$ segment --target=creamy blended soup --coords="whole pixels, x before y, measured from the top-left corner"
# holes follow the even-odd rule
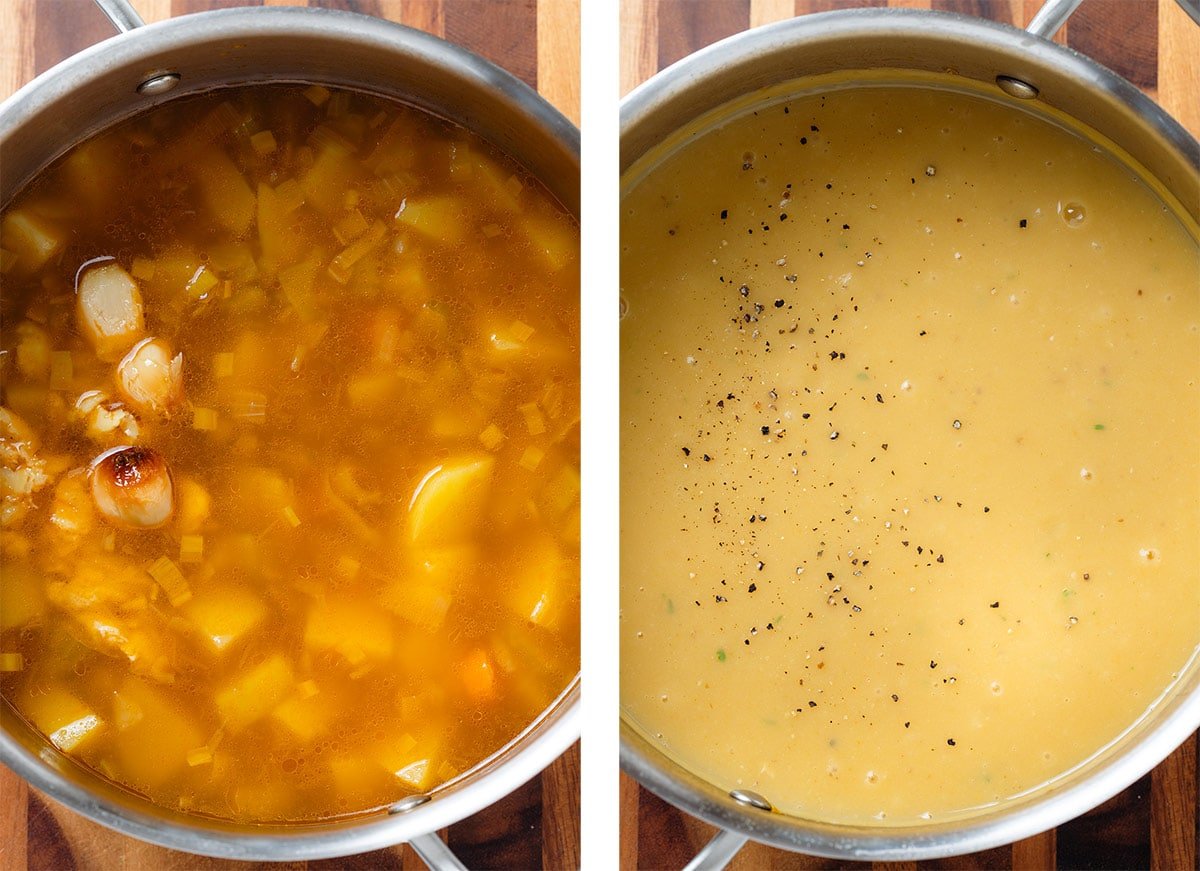
[[[1185,669],[1200,640],[1200,265],[1195,234],[1121,162],[1075,134],[1030,114],[968,94],[878,84],[762,104],[648,157],[628,173],[622,208],[621,443],[621,695],[624,718],[674,759],[719,787],[756,790],[785,812],[838,822],[906,824],[960,814],[1028,792],[1087,759],[1140,719]]]

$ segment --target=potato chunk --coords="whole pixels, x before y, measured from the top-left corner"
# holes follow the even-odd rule
[[[114,741],[116,758],[123,776],[142,788],[153,788],[161,785],[188,767],[187,758],[189,752],[204,743],[205,737],[196,721],[179,709],[178,705],[158,690],[136,678],[128,677],[113,694],[114,720],[119,732]]]
[[[277,654],[238,676],[233,682],[217,693],[215,700],[219,713],[227,728],[232,731],[241,730],[271,713],[290,690],[294,683],[292,668],[282,655]]]
[[[5,249],[18,255],[20,266],[29,272],[41,267],[65,245],[66,233],[51,221],[27,209],[13,209],[6,214],[0,227],[0,237]]]
[[[144,334],[144,316],[142,298],[137,282],[119,265],[112,262],[87,268],[79,282],[77,292],[77,323],[80,331],[94,348],[99,358],[106,361],[116,361]]]
[[[577,566],[563,555],[558,545],[550,537],[539,537],[528,543],[514,557],[515,569],[513,586],[504,599],[516,617],[539,626],[554,628],[568,610],[567,606],[578,593]]]
[[[334,599],[317,604],[310,609],[305,634],[305,647],[314,652],[333,650],[340,654],[352,665],[357,665],[368,659],[381,660],[390,657],[393,647],[394,627],[390,615],[381,609],[359,601]]]
[[[43,589],[43,581],[32,567],[17,561],[9,563],[5,561],[3,568],[3,580],[0,584],[0,632],[18,628],[42,619],[46,611],[46,605]]]
[[[184,614],[196,629],[208,648],[217,653],[222,653],[262,622],[267,612],[266,607],[260,598],[242,587],[224,586],[206,590],[203,594],[194,596],[184,607]]]
[[[438,547],[458,543],[473,537],[480,524],[489,498],[495,462],[492,456],[468,455],[448,460],[427,472],[417,485],[409,504],[407,523],[408,539],[411,544],[427,547]]]
[[[31,693],[23,706],[23,713],[61,750],[69,753],[77,750],[101,732],[104,722],[95,710],[62,687],[53,685],[35,693]]]

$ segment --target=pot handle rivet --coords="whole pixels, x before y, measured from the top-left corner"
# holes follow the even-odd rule
[[[403,814],[431,801],[431,796],[423,794],[416,794],[407,797],[391,805],[386,809],[389,815]]]
[[[181,79],[181,75],[176,72],[165,72],[154,74],[137,86],[136,92],[144,96],[156,96],[169,92],[177,86]]]
[[[735,789],[729,792],[730,797],[740,804],[745,805],[769,812],[773,810],[773,806],[766,798],[755,792],[748,790]]]
[[[1013,97],[1024,100],[1031,100],[1038,97],[1040,91],[1035,86],[1016,78],[1002,75],[998,75],[995,82],[1001,90]]]

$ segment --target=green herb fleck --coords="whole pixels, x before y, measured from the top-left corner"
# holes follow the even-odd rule
[[[726,653],[723,648],[719,648],[716,652],[716,659],[720,662],[726,661]]]
[[[1103,431],[1106,429],[1105,425],[1101,423],[1093,424],[1093,429],[1097,431]]]
[[[869,374],[864,371],[860,371],[856,376],[857,379],[861,381],[865,381],[869,380]]]

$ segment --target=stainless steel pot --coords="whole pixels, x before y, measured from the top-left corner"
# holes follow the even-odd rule
[[[36,173],[77,143],[120,120],[169,99],[225,85],[280,81],[319,82],[375,93],[420,107],[478,132],[527,168],[578,218],[579,212],[580,147],[578,130],[526,85],[478,56],[422,32],[366,16],[315,9],[232,9],[186,16],[145,26],[124,0],[103,0],[101,7],[124,33],[79,53],[28,84],[0,106],[0,205],[8,202]],[[535,775],[568,748],[579,736],[579,676],[537,719],[495,755],[426,796],[411,796],[382,813],[348,820],[300,826],[240,825],[171,812],[97,778],[49,745],[5,704],[0,704],[0,761],[50,796],[99,823],[145,841],[188,852],[245,860],[305,860],[347,855],[409,842],[432,867],[461,867],[434,833],[499,800]]]
[[[797,93],[805,89],[804,78],[846,70],[945,73],[990,90],[994,97],[1076,122],[1137,166],[1146,180],[1177,201],[1183,220],[1200,221],[1200,144],[1134,86],[1082,55],[1048,41],[1080,0],[1050,0],[1027,31],[958,15],[900,9],[854,10],[808,15],[736,35],[685,58],[632,92],[621,105],[621,167],[623,188],[636,182],[641,158],[662,153],[710,122],[718,123],[724,107],[736,100],[743,109],[760,93],[780,94],[780,84],[793,82]],[[820,856],[859,860],[913,860],[964,854],[998,846],[1050,829],[1095,807],[1144,775],[1200,726],[1200,651],[1196,652],[1169,693],[1142,720],[1091,759],[1044,789],[957,821],[902,827],[869,827],[838,825],[776,813],[765,798],[742,791],[726,792],[678,765],[623,718],[621,728],[621,767],[657,795],[723,830],[687,868],[721,869],[748,839]]]

